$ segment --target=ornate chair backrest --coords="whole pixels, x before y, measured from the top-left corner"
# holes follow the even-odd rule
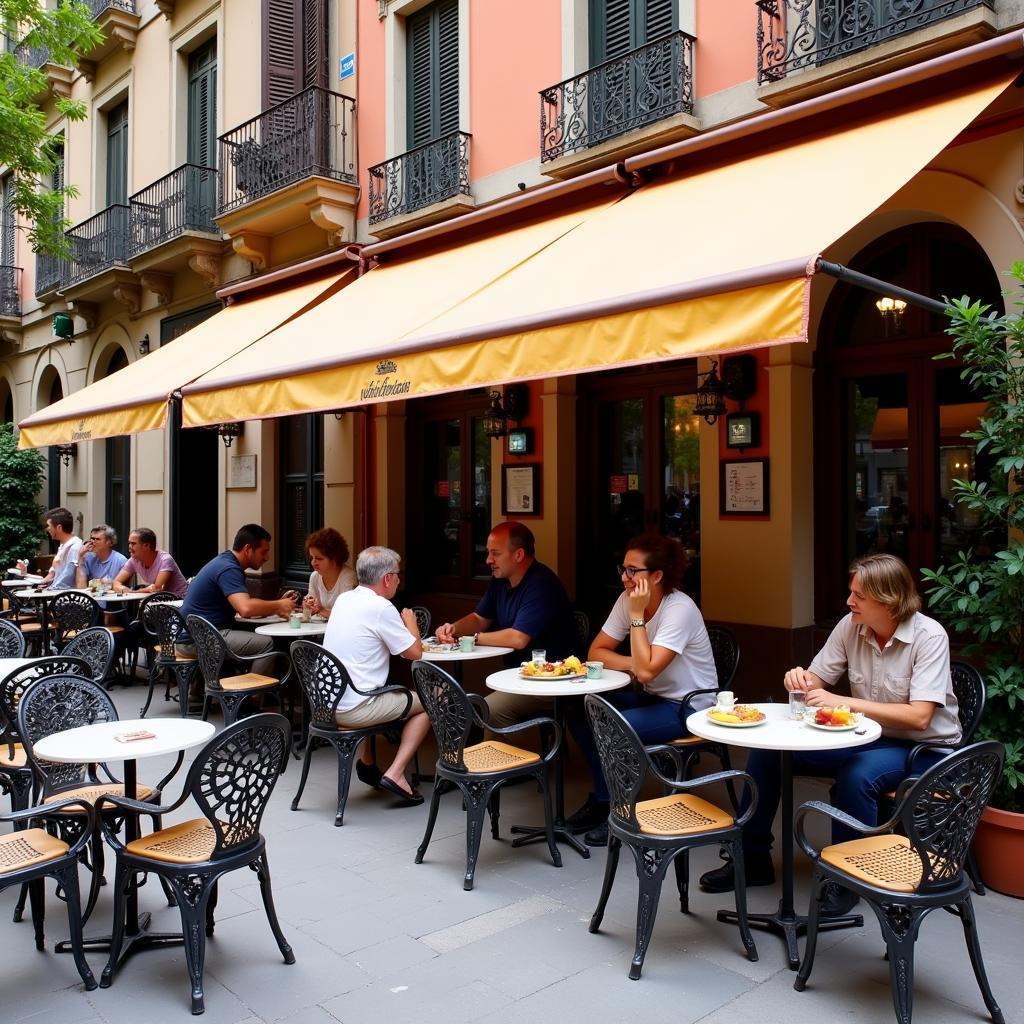
[[[57,628],[58,642],[63,643],[69,633],[81,631],[100,624],[103,620],[103,611],[98,602],[89,595],[76,592],[62,593],[52,601],[51,613]]]
[[[712,649],[718,681],[719,690],[729,689],[737,671],[740,658],[739,645],[734,633],[729,629],[720,625],[708,625],[707,630]]]
[[[118,714],[107,692],[96,682],[79,676],[60,675],[43,678],[26,689],[19,702],[17,711],[18,731],[33,769],[43,786],[44,798],[69,786],[81,785],[86,778],[86,764],[47,762],[36,757],[32,749],[38,741],[54,733],[95,723],[117,721]]]
[[[580,646],[579,657],[585,657],[589,649],[590,641],[590,623],[589,618],[586,613],[580,610],[573,610],[573,618],[577,636]]]
[[[85,678],[91,678],[91,668],[84,659],[73,657],[57,656],[34,660],[32,663],[10,673],[0,681],[0,723],[3,727],[5,738],[13,742],[17,740],[17,732],[16,728],[18,704],[27,688],[40,679],[56,675],[76,675]]]
[[[959,661],[951,661],[952,688],[958,703],[958,713],[962,731],[961,746],[970,744],[983,714],[986,700],[986,688],[984,680],[978,669],[967,663]]]
[[[289,754],[290,724],[283,716],[276,714],[259,714],[242,720],[216,734],[198,754],[190,769],[185,786],[215,831],[216,843],[212,859],[230,855],[240,848],[257,840],[264,811]]]
[[[93,680],[101,683],[106,679],[114,659],[115,647],[114,636],[110,630],[102,626],[94,626],[79,632],[66,643],[61,652],[64,656],[80,658],[89,663]]]
[[[1005,754],[1001,743],[987,741],[960,748],[923,773],[907,791],[896,812],[902,822],[903,830],[920,858],[924,868],[918,892],[925,893],[946,887],[956,882],[959,877],[982,813],[1001,775]]]
[[[219,631],[205,618],[195,615],[189,615],[186,620],[188,634],[196,648],[200,669],[207,687],[214,690],[220,690],[219,682],[227,655],[227,646]]]
[[[585,707],[595,741],[603,773],[609,789],[611,813],[633,831],[640,830],[635,811],[636,801],[649,772],[649,760],[643,745],[636,733],[619,711],[599,696],[591,694],[585,697]]]
[[[24,655],[25,647],[25,637],[21,630],[11,621],[0,619],[0,658],[19,658]]]
[[[461,686],[446,672],[434,664],[423,661],[413,663],[412,672],[414,682],[424,708],[431,722],[438,750],[438,760],[453,770],[466,772],[463,753],[473,722],[473,716],[470,702]]]
[[[415,616],[419,633],[421,640],[431,635],[432,617],[431,612],[425,606],[413,605],[412,610]]]
[[[139,617],[146,633],[152,638],[157,638],[157,629],[151,618],[151,609],[165,602],[178,599],[173,593],[168,591],[159,591],[151,594],[142,600],[139,609]]]
[[[292,662],[298,675],[300,684],[310,706],[311,724],[327,728],[335,728],[335,714],[339,701],[351,680],[348,671],[338,658],[319,644],[304,640],[297,640],[290,647]]]
[[[162,602],[149,606],[145,609],[146,627],[154,632],[160,647],[160,657],[164,660],[174,660],[175,654],[175,646],[181,633],[186,632],[186,623],[178,608],[170,606]]]

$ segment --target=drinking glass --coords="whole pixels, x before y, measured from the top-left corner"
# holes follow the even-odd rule
[[[532,660],[535,665],[542,665],[547,661],[545,649],[532,649]]]
[[[804,691],[795,690],[789,692],[789,706],[791,718],[800,721],[804,719],[806,711],[806,695]]]

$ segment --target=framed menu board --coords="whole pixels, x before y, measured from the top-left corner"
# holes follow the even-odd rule
[[[720,463],[720,515],[741,515],[764,516],[769,515],[769,460],[765,458],[725,461]]]

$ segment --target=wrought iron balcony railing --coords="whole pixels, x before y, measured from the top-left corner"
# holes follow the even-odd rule
[[[130,13],[136,13],[136,7],[135,0],[85,0],[86,5],[89,9],[93,19],[98,18],[106,9],[114,9],[124,11]]]
[[[357,184],[355,144],[355,101],[349,97],[317,87],[310,87],[219,137],[220,190],[218,207],[220,213],[225,213],[297,181],[316,175]]]
[[[29,46],[25,44],[21,44],[18,48],[18,54],[21,61],[28,66],[32,68],[39,69],[51,61],[47,47],[41,45],[37,46]]]
[[[21,303],[20,294],[22,269],[16,266],[0,265],[0,315],[5,316],[17,317],[21,315]]]
[[[369,168],[369,223],[373,224],[418,210],[458,195],[470,196],[470,176],[469,161],[470,135],[455,131],[436,140]]]
[[[693,113],[693,37],[679,31],[592,68],[582,74],[541,91],[541,162],[547,162],[571,153],[587,149],[631,131],[680,113]]]
[[[127,260],[130,222],[128,205],[114,204],[65,233],[70,246],[70,255],[64,287],[71,286],[116,265],[125,265]]]
[[[757,35],[758,85],[778,81],[792,72],[823,65],[978,7],[993,8],[992,0],[755,0],[758,11]]]
[[[63,286],[67,279],[68,265],[65,259],[50,255],[36,254],[35,292],[37,296],[57,290]]]
[[[130,236],[128,254],[130,258],[156,247],[190,230],[220,234],[213,219],[216,211],[217,185],[217,169],[191,164],[184,164],[130,198]]]

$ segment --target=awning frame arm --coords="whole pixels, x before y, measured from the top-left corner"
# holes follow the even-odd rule
[[[946,303],[902,287],[851,269],[844,265],[825,260],[819,257],[815,262],[815,270],[880,295],[902,299],[911,304],[940,315],[946,315],[948,307]]]

